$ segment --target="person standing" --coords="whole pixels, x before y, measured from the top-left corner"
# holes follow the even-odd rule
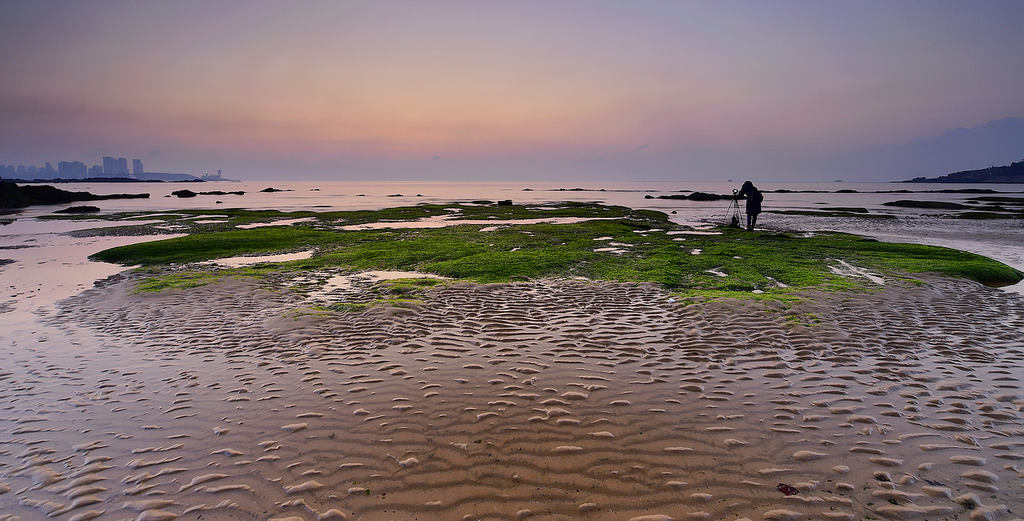
[[[743,183],[740,190],[737,194],[738,197],[746,196],[746,202],[747,230],[752,231],[756,223],[757,217],[762,210],[761,204],[763,200],[763,194],[748,180]]]

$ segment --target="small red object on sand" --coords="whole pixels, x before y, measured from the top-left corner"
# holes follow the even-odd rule
[[[779,483],[777,487],[777,490],[787,496],[799,494],[799,490],[796,488],[787,484]]]

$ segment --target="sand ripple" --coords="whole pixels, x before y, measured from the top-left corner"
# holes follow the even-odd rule
[[[436,519],[796,519],[932,518],[1009,519],[1023,515],[1024,345],[1021,299],[971,284],[938,280],[920,288],[891,284],[871,293],[826,295],[787,308],[753,303],[676,304],[656,286],[570,282],[444,286],[416,309],[378,308],[356,314],[302,314],[302,295],[237,282],[155,295],[132,294],[128,282],[111,283],[64,302],[63,313],[39,329],[19,331],[0,347],[0,521],[57,518],[75,520],[271,519],[298,520],[425,518]]]

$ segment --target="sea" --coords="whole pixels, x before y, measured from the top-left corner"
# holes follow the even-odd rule
[[[741,184],[737,182],[423,182],[277,181],[186,183],[79,183],[58,185],[61,189],[102,194],[127,193],[150,193],[149,199],[116,199],[83,203],[99,207],[102,213],[131,212],[163,212],[179,209],[217,209],[234,208],[323,211],[372,209],[423,204],[508,200],[518,204],[532,204],[583,201],[666,212],[674,222],[698,228],[727,223],[731,202],[660,199],[656,196],[696,191],[729,195]],[[985,255],[1024,271],[1024,219],[969,220],[951,217],[952,211],[885,206],[886,202],[904,199],[962,203],[980,194],[952,193],[948,191],[988,189],[1010,197],[1024,197],[1024,184],[963,185],[943,184],[762,182],[757,187],[766,192],[758,228],[783,231],[843,231],[887,241],[917,243],[943,246]],[[69,205],[32,206],[12,214],[0,216],[0,306],[0,321],[30,323],[35,315],[52,312],[57,302],[92,286],[94,282],[126,269],[120,266],[90,261],[87,256],[113,246],[165,238],[160,236],[75,237],[70,231],[120,224],[82,220],[58,221],[37,219]],[[825,210],[838,207],[854,207],[895,216],[891,219],[772,214],[773,210]],[[192,198],[178,198],[170,192],[184,189],[199,191],[245,191],[244,195],[202,195]],[[1024,295],[1024,282],[1002,289]],[[268,187],[282,191],[261,192]],[[891,193],[906,189],[913,193]]]

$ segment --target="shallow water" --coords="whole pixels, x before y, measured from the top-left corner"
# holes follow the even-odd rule
[[[219,266],[232,268],[253,265],[263,263],[277,263],[308,259],[315,253],[313,249],[305,251],[283,254],[270,255],[242,256],[222,258],[216,259],[208,262]]]
[[[329,182],[262,181],[254,182],[205,184],[206,189],[245,190],[244,196],[201,196],[183,199],[170,196],[170,192],[181,188],[181,183],[87,183],[70,185],[64,188],[103,194],[146,192],[151,194],[150,199],[128,199],[91,202],[105,213],[124,211],[170,211],[182,208],[209,209],[240,208],[314,211],[376,209],[425,203],[442,204],[459,201],[512,199],[516,204],[555,203],[561,201],[588,201],[663,211],[679,224],[705,226],[709,223],[725,223],[729,203],[725,201],[702,202],[679,200],[643,199],[647,195],[665,195],[687,190],[729,195],[741,182],[642,182],[562,183],[374,182]],[[952,202],[965,202],[976,194],[925,193],[934,190],[965,189],[990,189],[1024,198],[1024,184],[971,185],[879,183],[765,183],[758,183],[762,190],[822,191],[827,193],[765,193],[764,210],[823,210],[832,207],[863,207],[873,212],[895,215],[897,219],[842,218],[761,214],[759,226],[771,229],[832,230],[864,234],[882,239],[916,242],[964,249],[1000,260],[1024,271],[1024,220],[1016,219],[974,221],[941,217],[949,211],[889,207],[883,202],[905,199]],[[50,213],[64,205],[32,207],[14,215],[17,221],[0,229],[0,234],[22,234],[20,227],[30,227],[32,232],[75,229],[74,225],[35,221],[32,217]],[[269,193],[258,192],[265,187],[276,187],[292,191]],[[871,193],[907,189],[916,193]],[[833,193],[838,190],[854,190],[858,193]],[[585,191],[564,190],[578,187]]]

